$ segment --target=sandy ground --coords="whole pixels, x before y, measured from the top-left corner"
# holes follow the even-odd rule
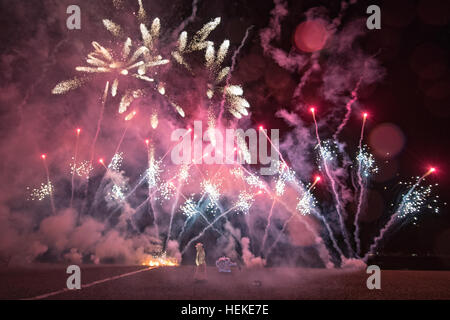
[[[62,292],[46,298],[51,299],[197,299],[217,300],[222,299],[278,300],[317,299],[450,299],[450,271],[416,271],[382,270],[381,281],[381,290],[368,290],[365,283],[368,276],[363,269],[357,270],[352,269],[336,270],[290,268],[274,268],[234,270],[233,274],[219,274],[216,268],[207,267],[208,279],[205,283],[195,283],[193,279],[194,267],[189,266],[160,268],[147,270],[117,279],[109,279],[141,269],[143,267],[123,266],[82,266],[82,285],[91,284],[96,281],[107,279],[107,281],[78,290]],[[60,290],[66,287],[67,274],[64,266],[41,266],[36,268],[17,269],[11,268],[0,270],[0,299],[19,299],[30,298]]]

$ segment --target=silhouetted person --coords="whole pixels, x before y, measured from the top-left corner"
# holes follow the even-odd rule
[[[202,243],[197,243],[195,247],[197,251],[196,256],[196,269],[195,273],[194,278],[197,281],[206,281],[206,271],[205,252]]]

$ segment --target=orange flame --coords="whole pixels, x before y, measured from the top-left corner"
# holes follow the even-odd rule
[[[162,257],[154,257],[146,259],[142,264],[144,266],[156,267],[173,266],[179,266],[179,264],[178,260],[173,258],[169,258],[161,256]]]

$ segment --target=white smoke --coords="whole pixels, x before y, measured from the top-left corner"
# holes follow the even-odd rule
[[[245,266],[251,268],[255,267],[258,268],[264,267],[266,263],[266,260],[260,257],[256,257],[250,250],[250,239],[247,237],[243,237],[241,240],[242,252],[242,256]]]

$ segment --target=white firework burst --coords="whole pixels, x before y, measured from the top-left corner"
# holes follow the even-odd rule
[[[248,192],[243,191],[239,194],[238,199],[235,205],[237,211],[242,213],[247,215],[249,211],[255,200],[254,195]]]
[[[186,217],[190,217],[198,213],[197,206],[197,204],[192,197],[190,198],[188,198],[180,208],[182,212]]]
[[[76,163],[72,163],[70,164],[71,174],[75,174],[80,177],[87,179],[89,179],[90,173],[92,172],[93,168],[93,167],[90,162],[90,161],[85,160],[87,161],[82,161],[77,164]],[[74,157],[72,157],[72,161],[75,161]]]
[[[317,202],[313,195],[312,195],[310,191],[305,191],[304,196],[298,199],[297,210],[303,215],[308,215],[310,214],[312,209],[315,208]]]
[[[34,201],[35,200],[41,201],[45,199],[46,197],[50,197],[51,195],[54,191],[54,187],[50,180],[46,183],[42,183],[40,187],[32,189],[30,193],[30,199]],[[30,190],[29,186],[28,188],[27,186],[27,190]]]
[[[123,157],[123,152],[119,152],[121,153],[116,153],[113,157],[109,165],[108,164],[108,169],[116,171],[120,171],[121,165],[122,167]]]

